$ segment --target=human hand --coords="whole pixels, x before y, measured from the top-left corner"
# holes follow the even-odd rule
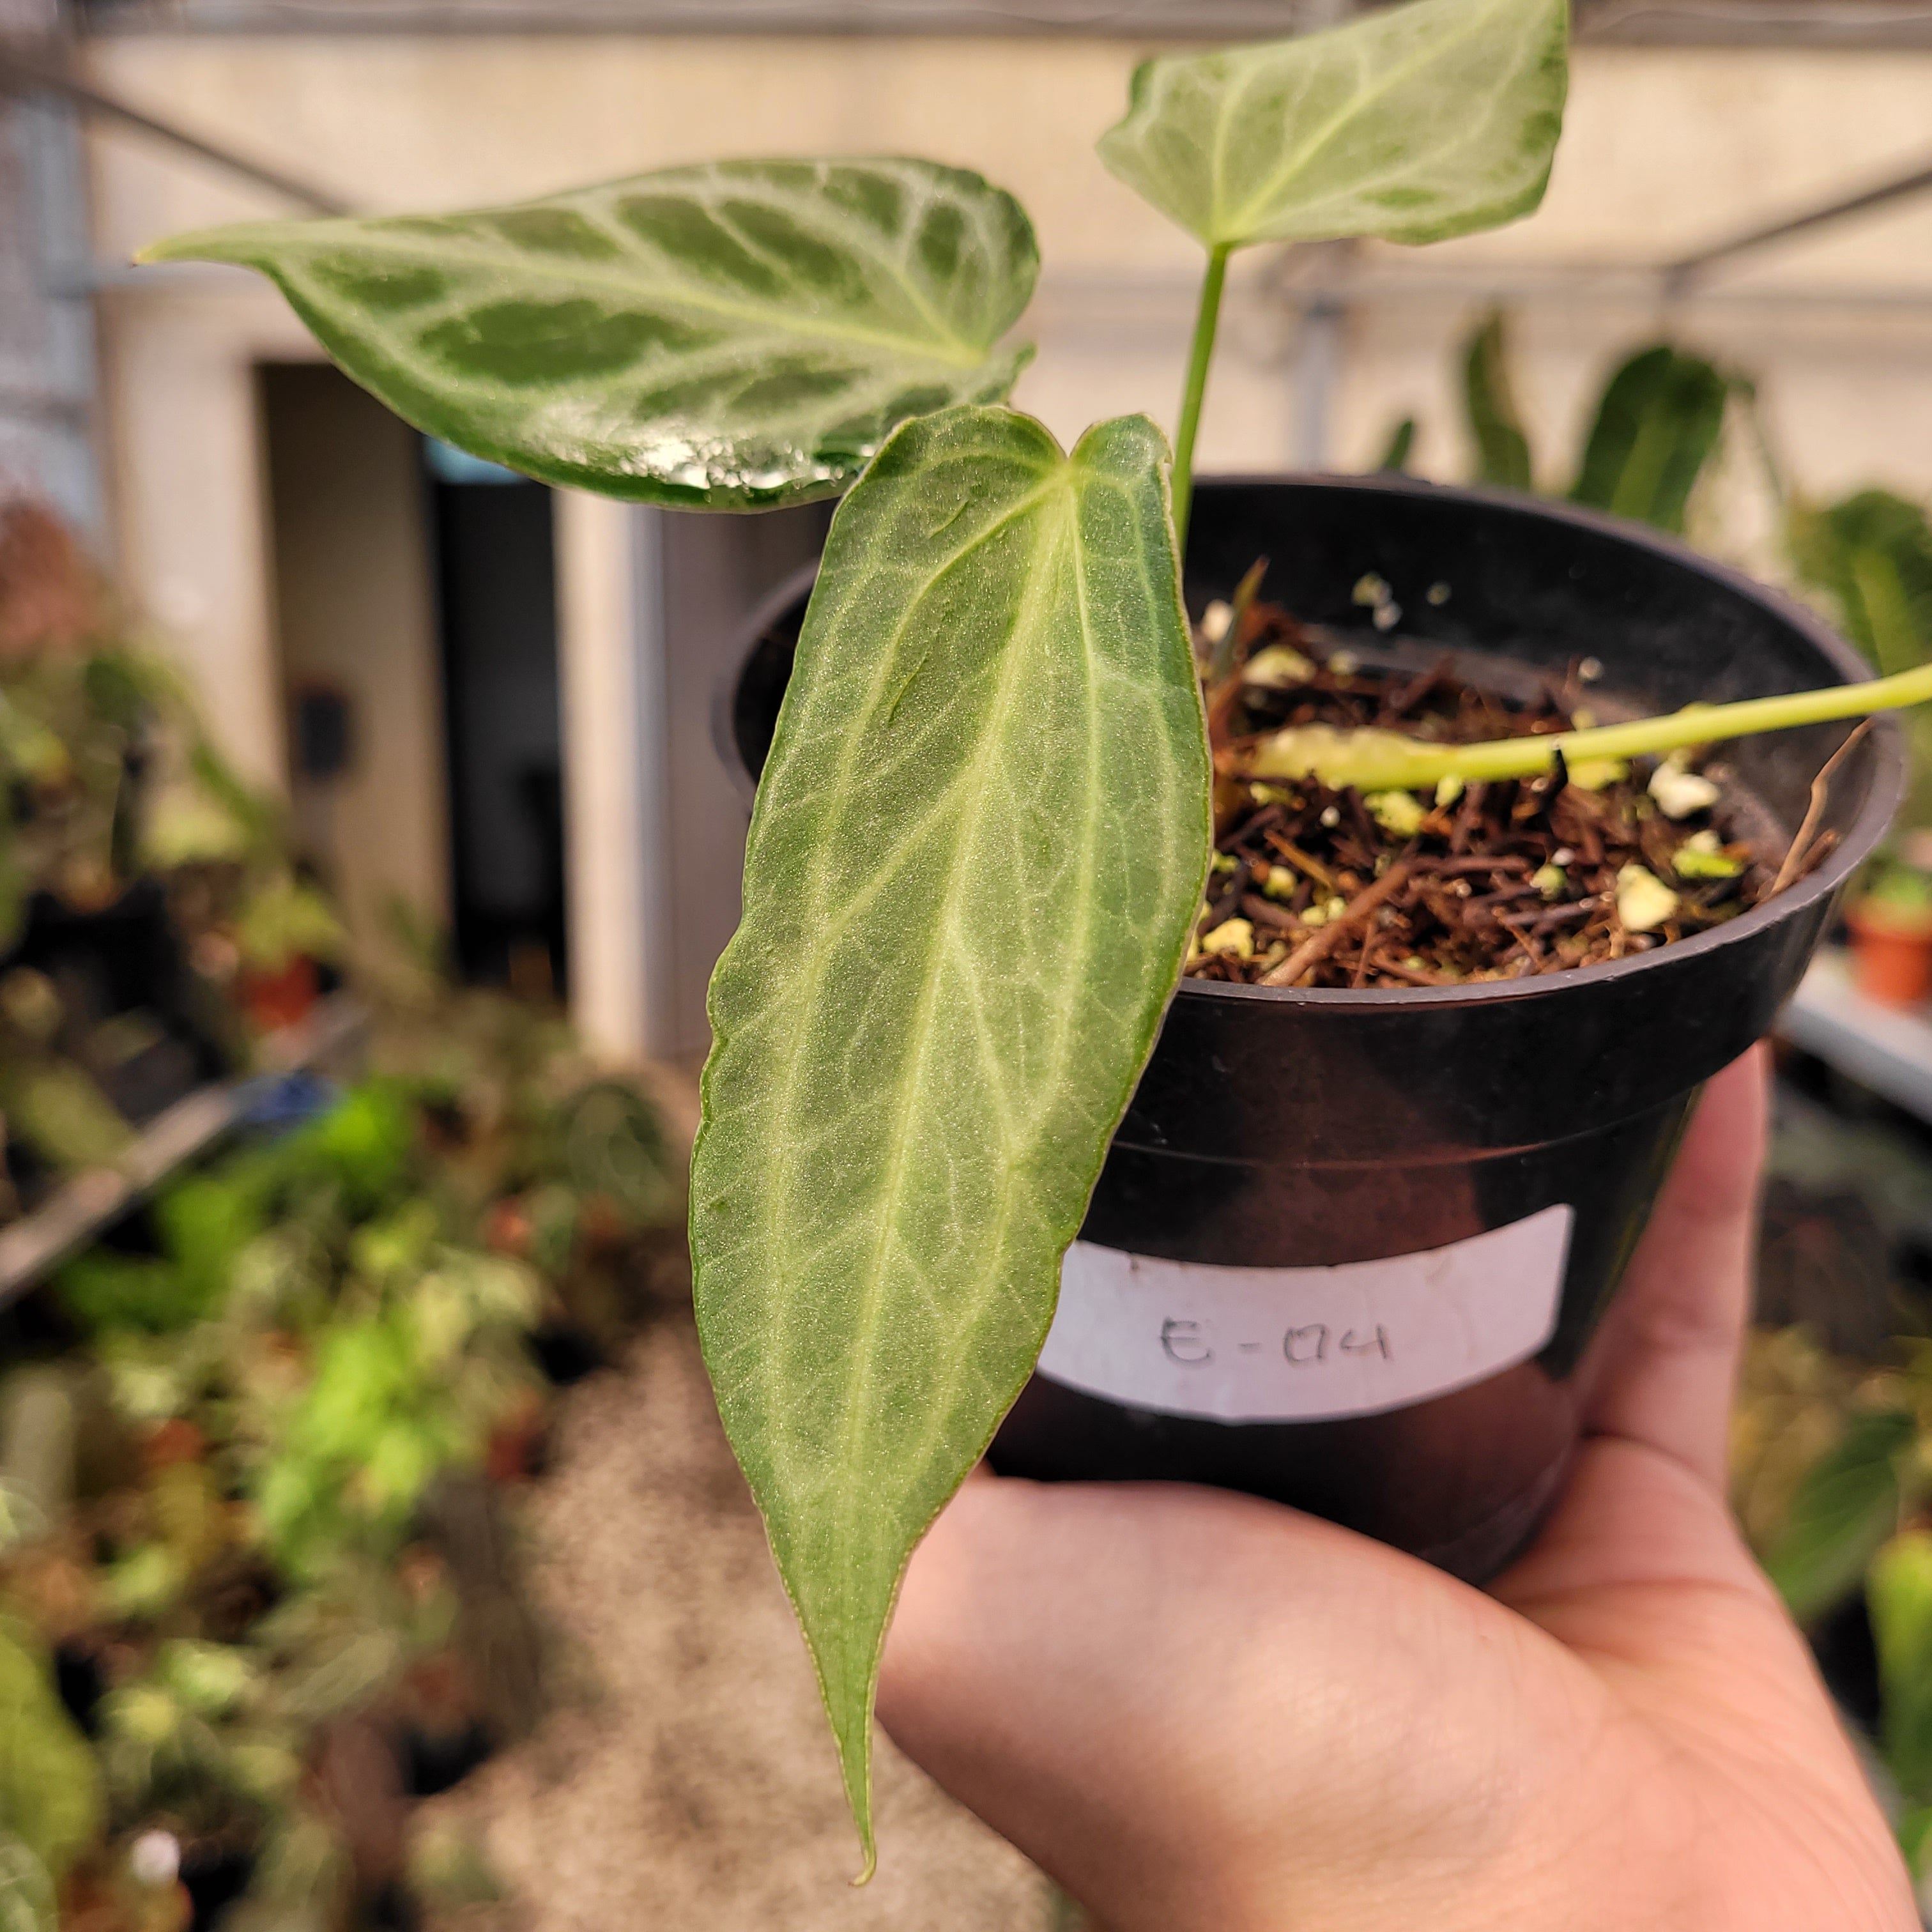
[[[1113,1932],[1907,1932],[1918,1924],[1904,1865],[1794,1626],[1742,1542],[1724,1499],[1726,1424],[1744,1325],[1766,1108],[1762,1056],[1749,1056],[1711,1083],[1610,1320],[1583,1448],[1565,1496],[1534,1547],[1484,1594],[1354,1533],[1252,1498],[1178,1485],[1043,1485],[976,1475],[942,1516],[911,1564],[886,1654],[879,1712],[892,1738],[948,1790],[1032,1858]]]

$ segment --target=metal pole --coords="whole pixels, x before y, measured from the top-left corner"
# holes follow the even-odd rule
[[[92,303],[88,294],[62,286],[62,263],[86,259],[89,246],[83,147],[74,112],[57,100],[20,101],[15,108],[23,160],[34,268],[40,294],[44,380],[40,489],[65,518],[98,544],[105,538],[103,493],[93,436],[97,370]]]
[[[1334,295],[1316,295],[1304,309],[1296,342],[1294,382],[1295,404],[1292,457],[1293,468],[1318,472],[1328,468],[1331,460],[1331,429],[1334,393],[1340,368],[1346,308]]]

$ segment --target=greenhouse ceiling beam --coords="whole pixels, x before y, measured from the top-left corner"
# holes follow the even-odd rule
[[[105,34],[548,34],[1055,35],[1148,40],[1273,38],[1306,31],[1369,7],[1356,0],[81,0],[73,10],[87,32]],[[1627,44],[1932,47],[1932,10],[1920,0],[1580,0],[1574,10],[1576,38]]]
[[[1742,254],[1932,189],[1932,164],[1922,164],[1910,172],[1854,194],[1775,222],[1744,230],[1664,265],[1662,272],[1668,289],[1673,292],[1682,291],[1711,268]]]
[[[1772,284],[1740,288],[1668,286],[1664,271],[1655,267],[1581,265],[1537,267],[1512,265],[1493,269],[1371,267],[1322,277],[1282,274],[1268,284],[1277,300],[1295,310],[1336,300],[1349,304],[1436,302],[1447,299],[1514,303],[1616,304],[1655,308],[1663,305],[1756,310],[1922,313],[1932,308],[1932,284],[1922,287]]]
[[[347,202],[326,190],[200,137],[120,99],[83,77],[74,69],[66,49],[59,44],[0,40],[0,93],[18,95],[50,94],[71,103],[84,116],[130,128],[320,214],[338,214],[352,212]]]

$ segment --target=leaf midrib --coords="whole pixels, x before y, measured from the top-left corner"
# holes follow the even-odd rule
[[[960,813],[962,828],[933,926],[938,937],[932,949],[910,1029],[913,1045],[892,1104],[890,1162],[879,1196],[881,1207],[872,1262],[863,1275],[861,1296],[866,1315],[847,1382],[846,1425],[843,1448],[848,1467],[856,1449],[863,1411],[857,1395],[868,1384],[880,1330],[878,1313],[889,1248],[894,1238],[908,1160],[910,1132],[932,1044],[932,1017],[954,943],[960,902],[969,868],[958,862],[961,851],[985,820],[985,783],[976,808]],[[1033,635],[1042,584],[1050,585],[1050,570],[1042,568],[1042,560],[1058,548],[1063,534],[1054,518],[1042,516],[1025,598],[1017,613],[1003,656],[1012,652],[1014,640]],[[981,737],[989,747],[1000,744],[1012,715],[1016,692],[1024,682],[1024,667],[1014,664],[1001,678]],[[1066,474],[1064,471],[1028,495],[1036,504],[1058,497],[1064,516]]]
[[[1097,862],[1102,808],[1102,754],[1098,730],[1100,704],[1095,686],[1094,630],[1090,610],[1077,492],[1070,488],[1065,508],[1065,533],[1072,551],[1070,562],[1082,642],[1081,660],[1085,693],[1083,716],[1086,727],[1084,791],[1088,806],[1082,820],[1077,876],[1084,882],[1094,880]],[[1070,1056],[1084,987],[1076,981],[1058,1009],[1053,1071],[1044,1083],[1050,1090],[1058,1088]],[[1088,958],[1096,892],[1090,889],[1078,894],[1072,941],[1064,949],[1064,957],[1080,974]],[[989,1251],[1001,1252],[1009,1220],[1018,1162],[1008,1162],[1001,1189],[997,1226],[998,1240]],[[944,1418],[937,1404],[933,1405],[914,1462],[920,1466],[929,1459]],[[955,1372],[974,1338],[970,1330],[963,1334],[947,1364]],[[1149,585],[1149,608],[1154,608],[1152,586]]]
[[[1229,210],[1228,219],[1241,224],[1240,233],[1226,233],[1217,221],[1216,242],[1239,243],[1256,230],[1256,212],[1279,194],[1348,123],[1428,62],[1473,37],[1495,13],[1508,4],[1508,0],[1490,0],[1490,4],[1469,19],[1462,28],[1427,44],[1364,91],[1354,95],[1291,155],[1286,157],[1276,172],[1237,210]],[[1234,98],[1238,101],[1258,81],[1265,70],[1258,61]]]
[[[730,301],[680,280],[668,290],[643,290],[635,280],[585,266],[498,251],[475,244],[393,235],[375,226],[358,226],[341,235],[334,246],[352,239],[357,247],[374,246],[397,257],[436,266],[453,262],[488,272],[609,290],[632,302],[666,302],[773,330],[783,335],[860,344],[967,368],[980,367],[992,353],[992,345],[981,350],[955,336],[926,340],[833,323]],[[318,292],[310,281],[311,300],[321,292],[323,306],[361,307],[332,290]],[[391,322],[383,332],[401,333],[397,324]],[[254,263],[274,272],[276,262]]]
[[[998,532],[1029,513],[1055,485],[1058,469],[1046,476],[927,572],[917,590],[906,596],[900,619],[881,650],[878,669],[861,711],[869,710],[878,700],[895,652],[914,614],[936,584]],[[825,941],[831,936],[822,930],[796,1000],[800,1009],[808,1011],[815,1005],[834,947]],[[859,754],[857,733],[847,732],[831,782],[824,788],[827,796],[836,800],[849,790]],[[794,1053],[789,1059],[782,1092],[773,1110],[777,1117],[789,1124],[796,1113],[802,1056]],[[825,868],[822,851],[806,892],[802,896],[812,908],[821,929],[824,922]],[[767,1240],[776,1248],[777,1230],[772,1225],[782,1190],[772,1186],[766,1190],[765,1231]],[[754,815],[748,858],[756,848],[769,801],[762,787]]]

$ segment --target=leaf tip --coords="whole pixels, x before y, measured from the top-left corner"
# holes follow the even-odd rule
[[[165,236],[144,245],[134,252],[131,259],[136,266],[148,266],[170,262],[195,260],[246,266],[230,247],[223,244],[231,230],[203,228]]]

